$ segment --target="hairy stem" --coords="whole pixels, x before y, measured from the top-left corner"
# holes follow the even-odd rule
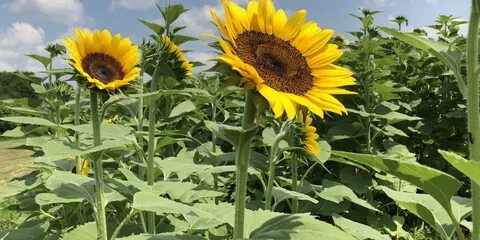
[[[467,102],[468,124],[470,139],[469,147],[470,155],[470,159],[473,161],[480,161],[480,112],[479,85],[478,74],[476,73],[478,66],[478,41],[480,13],[480,0],[472,0],[472,5],[469,26],[469,31],[467,41]],[[472,209],[472,217],[473,221],[472,238],[474,240],[480,240],[480,186],[473,181],[471,183],[473,208]]]
[[[94,162],[95,188],[96,186],[96,211],[97,229],[98,235],[100,240],[107,240],[106,213],[105,211],[104,186],[103,174],[101,152],[95,153]],[[93,132],[94,147],[101,145],[100,124],[101,122],[99,117],[98,104],[98,100],[97,93],[92,88],[90,91],[91,113]]]
[[[154,154],[156,145],[155,142],[155,125],[156,119],[155,121],[156,109],[156,97],[157,96],[153,95],[149,97],[148,109],[149,107],[149,120],[148,145],[147,168],[147,182],[149,186],[152,186],[154,182]],[[155,212],[148,212],[148,230],[150,234],[155,234]],[[151,89],[149,90],[152,92],[156,91],[158,78],[155,73],[152,79],[150,85]],[[154,73],[159,72],[158,70]]]
[[[255,123],[256,108],[253,99],[252,93],[248,92],[246,95],[244,113],[242,126],[243,130],[240,136],[238,144],[236,147],[236,180],[235,203],[235,210],[234,233],[234,240],[242,240],[245,238],[244,233],[244,220],[246,201],[247,180],[250,150],[250,146],[252,135],[246,132],[252,131],[256,128]]]
[[[275,163],[278,158],[278,146],[281,140],[286,136],[287,132],[286,130],[282,129],[282,131],[276,136],[272,145],[270,149],[269,164],[269,168],[267,186],[265,197],[265,210],[271,210],[272,194],[273,187],[273,183],[275,179],[275,171],[276,167]]]

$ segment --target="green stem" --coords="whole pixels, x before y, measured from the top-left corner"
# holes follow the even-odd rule
[[[138,211],[133,209],[132,209],[128,215],[125,218],[117,227],[112,235],[111,240],[116,240],[117,237],[123,227],[128,221],[131,218],[136,214],[138,213]]]
[[[149,107],[149,120],[148,145],[147,168],[147,182],[149,186],[152,186],[154,182],[154,156],[156,144],[155,143],[155,127],[156,103],[157,103],[155,94],[149,97],[148,109]],[[148,212],[148,230],[150,234],[155,234],[155,212]],[[152,79],[150,83],[150,91],[152,92],[156,91],[158,78],[157,73],[160,71],[155,71],[154,77]]]
[[[480,13],[480,0],[472,0],[472,5],[469,26],[469,31],[467,41],[467,103],[468,123],[468,127],[470,135],[470,141],[469,145],[470,157],[471,161],[480,161],[480,111],[479,88],[479,83],[478,76],[476,73],[478,66],[478,41]],[[473,240],[480,240],[480,186],[473,181],[471,182],[472,198],[472,218],[473,222],[472,237]]]
[[[294,153],[292,153],[291,160],[292,187],[292,191],[297,192],[298,192],[298,185],[297,181],[298,177],[298,156]],[[298,213],[299,204],[298,199],[292,199],[292,209],[291,207],[292,213]]]
[[[95,177],[96,197],[96,211],[97,229],[98,235],[100,240],[107,240],[106,214],[105,210],[104,187],[103,173],[102,164],[101,153],[96,153],[94,159],[94,173]],[[100,126],[101,120],[100,122],[98,107],[98,99],[96,91],[92,89],[90,90],[91,114],[93,131],[94,143],[95,147],[101,145]]]
[[[276,167],[275,163],[278,158],[278,146],[281,140],[286,136],[287,132],[287,131],[282,128],[281,132],[276,136],[272,145],[270,149],[269,164],[269,168],[267,186],[265,197],[265,210],[272,210],[271,206],[273,185],[275,178],[275,171]]]
[[[251,139],[253,135],[248,133],[256,128],[255,123],[256,109],[253,97],[253,93],[247,92],[245,99],[244,115],[243,118],[242,127],[243,131],[240,136],[238,144],[236,147],[236,180],[235,203],[234,239],[235,240],[242,240],[245,238],[244,233],[244,220],[246,201],[247,181]]]
[[[81,90],[80,86],[77,86],[75,98],[74,115],[74,125],[76,126],[80,125],[80,102]],[[80,156],[76,156],[76,172],[77,174],[81,174],[82,164],[82,160]],[[75,146],[79,151],[80,149],[80,140],[78,132],[75,132]]]

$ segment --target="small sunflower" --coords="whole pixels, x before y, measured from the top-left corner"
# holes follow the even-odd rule
[[[75,31],[77,39],[75,40],[72,36],[62,41],[70,52],[69,64],[93,86],[100,89],[114,90],[126,85],[138,77],[140,69],[136,66],[140,60],[140,56],[138,50],[138,46],[132,44],[129,38],[123,38],[118,34],[112,37],[111,33],[107,30],[100,31],[96,30],[93,33],[88,30],[83,31],[76,29]]]
[[[304,131],[305,135],[303,141],[305,151],[306,150],[314,154],[316,154],[320,153],[320,150],[318,146],[318,140],[319,136],[316,132],[316,128],[312,126],[311,127],[312,122],[312,118],[311,117],[307,115],[304,122]]]
[[[317,115],[323,118],[325,110],[339,114],[346,113],[345,106],[332,95],[343,94],[354,94],[356,93],[339,88],[344,86],[355,85],[355,80],[349,70],[332,64],[344,53],[336,45],[328,43],[333,34],[333,30],[322,30],[313,22],[304,23],[306,16],[306,10],[298,11],[289,19],[284,10],[275,10],[272,0],[250,1],[246,10],[233,2],[222,0],[223,7],[225,11],[225,21],[223,22],[212,8],[210,11],[216,24],[224,38],[217,38],[223,51],[222,55],[217,58],[229,65],[242,76],[255,85],[258,92],[266,98],[276,117],[281,117],[285,111],[289,120],[293,119],[298,111],[300,106],[304,106]]]
[[[176,58],[180,65],[180,69],[184,71],[184,76],[191,76],[192,74],[193,65],[187,60],[182,51],[168,36],[164,35],[163,34],[162,39],[165,47],[168,49],[169,53],[174,54]]]

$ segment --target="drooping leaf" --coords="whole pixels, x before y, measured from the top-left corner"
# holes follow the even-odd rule
[[[31,55],[26,55],[29,57],[41,63],[45,68],[46,70],[49,64],[50,66],[51,60],[52,59],[43,56],[34,54],[29,54]]]
[[[38,220],[32,220],[34,221],[29,221],[22,224],[16,229],[12,230],[6,230],[0,231],[0,239],[5,240],[33,240],[42,239],[47,233],[50,224],[48,221]]]
[[[59,125],[45,119],[37,117],[31,117],[17,116],[13,116],[11,117],[4,117],[0,118],[1,121],[6,121],[19,124],[26,124],[43,126],[52,127],[59,127]]]
[[[325,179],[322,183],[324,189],[316,194],[324,199],[338,204],[345,200],[349,201],[358,205],[374,211],[381,212],[365,200],[361,199],[349,188],[339,183]]]
[[[81,225],[68,232],[64,235],[62,239],[65,240],[90,240],[97,239],[98,237],[96,222],[90,222],[83,225]]]
[[[343,217],[337,214],[333,214],[333,218],[335,225],[336,225],[346,232],[350,234],[360,240],[365,240],[369,239],[378,240],[388,240],[391,238],[386,235],[381,234],[379,231],[369,226],[359,223],[353,221],[349,219]]]
[[[306,215],[289,215],[285,214],[272,218],[254,230],[250,235],[249,239],[254,240],[288,239],[316,240],[320,239],[339,240],[354,240],[356,238],[348,234],[336,227],[324,222],[315,219],[314,217]]]
[[[453,166],[458,170],[467,176],[473,181],[477,184],[480,185],[480,161],[468,160],[455,153],[441,150],[439,150],[439,152],[443,157],[446,160]]]
[[[122,238],[118,238],[118,240],[204,240],[205,238],[198,236],[185,235],[175,234],[153,235],[147,234],[144,234],[140,235],[136,235]]]
[[[386,172],[403,180],[407,181],[428,193],[438,201],[447,211],[451,211],[450,201],[452,197],[457,191],[460,188],[461,184],[458,180],[451,176],[438,170],[421,165],[415,162],[401,160],[390,158],[387,156],[380,156],[354,153],[337,151],[332,151],[333,154],[350,160],[362,164],[369,166],[377,170]]]
[[[187,100],[183,102],[174,107],[171,112],[169,116],[170,117],[176,117],[181,115],[185,113],[191,112],[197,109],[196,108],[195,104],[192,101],[188,100]]]
[[[319,201],[305,194],[300,193],[298,192],[292,191],[279,187],[273,187],[272,192],[273,197],[275,198],[275,202],[277,203],[287,199],[294,199],[307,201],[311,202],[315,204]]]
[[[138,192],[135,193],[132,207],[139,210],[155,212],[160,215],[169,213],[174,214],[187,214],[193,211],[190,206],[170,200],[171,199],[164,198],[148,192]]]
[[[440,234],[444,237],[451,238],[455,232],[455,226],[447,212],[434,198],[427,194],[421,194],[401,192],[395,191],[385,187],[380,188],[401,207],[421,218],[426,222]],[[452,206],[454,216],[457,222],[460,222],[471,210],[471,202],[467,199],[457,197],[452,200]]]

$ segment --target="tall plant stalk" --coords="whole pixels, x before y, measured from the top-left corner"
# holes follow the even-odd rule
[[[157,96],[153,95],[149,97],[148,109],[149,109],[149,121],[148,144],[147,169],[147,182],[150,187],[154,184],[154,156],[156,144],[155,143],[155,126],[156,118],[155,120],[156,110],[156,97]],[[150,234],[155,234],[155,212],[148,212],[148,230]],[[156,70],[150,84],[150,90],[152,93],[156,91],[157,87],[158,76],[155,76],[160,72]]]
[[[469,28],[467,43],[467,102],[468,124],[470,139],[469,145],[470,157],[471,161],[480,161],[480,111],[479,88],[479,76],[477,71],[478,65],[478,41],[480,13],[480,0],[472,0],[471,15],[470,17]],[[473,204],[472,209],[472,217],[473,221],[472,238],[474,240],[480,240],[480,186],[473,181],[471,181],[472,201]]]
[[[105,209],[104,186],[103,173],[101,153],[96,153],[94,159],[94,168],[96,196],[96,213],[97,229],[98,235],[100,240],[107,240],[106,214]],[[98,104],[98,98],[97,93],[92,88],[90,91],[91,113],[93,131],[94,145],[96,147],[101,145],[100,125],[101,121],[99,117]]]
[[[80,105],[81,87],[77,86],[75,98],[74,113],[74,125],[76,126],[80,125]],[[82,164],[83,164],[82,160],[80,156],[76,156],[76,172],[77,174],[81,174]],[[75,147],[80,150],[80,140],[78,132],[75,132]]]
[[[292,184],[292,191],[298,192],[298,156],[294,153],[292,153],[291,160],[291,164]],[[292,205],[291,209],[292,213],[298,213],[299,206],[299,202],[298,199],[292,199]]]
[[[270,149],[269,164],[269,168],[267,186],[265,197],[265,210],[271,210],[272,202],[271,204],[272,198],[273,183],[275,179],[276,160],[277,161],[279,155],[278,150],[278,146],[281,140],[286,136],[287,132],[285,128],[285,125],[283,125],[280,133],[276,136]]]
[[[253,93],[249,92],[246,94],[245,101],[244,114],[242,124],[242,132],[240,135],[238,143],[236,147],[236,180],[235,203],[234,237],[234,240],[242,240],[245,238],[244,233],[244,220],[246,201],[247,182],[250,150],[250,146],[252,135],[247,132],[255,130],[255,124],[256,108],[253,97]]]

